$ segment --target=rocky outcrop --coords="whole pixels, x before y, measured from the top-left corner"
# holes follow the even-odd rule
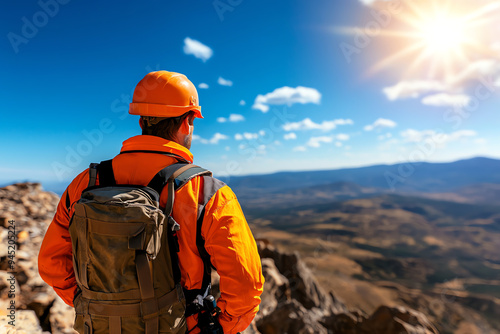
[[[65,304],[41,278],[38,273],[37,255],[45,233],[55,212],[60,197],[52,193],[43,191],[39,183],[22,183],[0,188],[0,235],[1,239],[0,254],[0,318],[4,319],[5,311],[11,300],[15,299],[16,315],[15,321],[17,333],[42,333],[42,331],[56,333],[74,333],[72,327],[74,316],[74,310]],[[15,253],[10,259],[8,255],[8,229],[13,230],[14,226],[16,234]],[[14,260],[14,269],[10,268],[8,260]],[[15,298],[9,298],[9,291],[14,290]],[[15,280],[8,280],[14,275]],[[11,282],[15,283],[11,289]]]
[[[297,253],[289,254],[281,252],[262,239],[258,244],[262,260],[263,273],[266,279],[260,311],[252,324],[244,333],[248,334],[287,333],[384,334],[436,334],[436,330],[423,314],[406,308],[391,308],[382,306],[370,316],[360,311],[350,310],[331,293],[324,292]],[[8,326],[7,306],[10,301],[9,292],[11,288],[21,293],[16,293],[16,333],[74,333],[72,328],[74,316],[72,308],[66,305],[40,277],[38,273],[37,255],[45,232],[54,214],[59,198],[54,194],[42,191],[40,184],[32,183],[22,183],[0,188],[0,236],[3,245],[7,245],[9,221],[15,221],[17,235],[15,261],[15,283],[11,279],[12,271],[9,267],[7,247],[0,247],[0,328],[7,328],[7,333],[15,332]]]
[[[280,252],[267,242],[262,240],[257,243],[262,259],[263,273],[266,280],[262,297],[261,310],[254,321],[256,329],[261,333],[281,333],[296,334],[313,333],[364,334],[412,334],[416,333],[429,334],[437,334],[438,332],[423,313],[402,307],[392,308],[380,306],[370,317],[358,310],[350,310],[331,293],[326,293],[318,284],[310,271],[301,260],[297,253],[289,254]]]

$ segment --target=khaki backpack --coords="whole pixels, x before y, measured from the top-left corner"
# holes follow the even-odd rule
[[[113,176],[112,159],[98,164],[91,164],[89,171],[89,187],[82,192],[82,196],[75,205],[69,228],[72,243],[74,272],[78,286],[78,291],[74,300],[74,306],[76,311],[75,330],[83,334],[98,334],[102,333],[119,334],[130,334],[182,333],[186,332],[185,310],[186,302],[180,282],[180,271],[177,258],[178,244],[176,233],[180,227],[171,216],[176,191],[197,175],[212,175],[203,168],[185,163],[177,163],[166,167],[157,173],[147,186],[125,185],[117,185]],[[159,207],[160,195],[164,186],[168,187],[168,200],[164,210]],[[95,186],[97,174],[99,174],[99,185]]]

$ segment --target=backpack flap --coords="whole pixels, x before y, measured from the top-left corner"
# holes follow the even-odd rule
[[[97,290],[112,291],[119,283],[108,282],[110,277],[95,277],[105,273],[110,269],[115,268],[116,272],[121,272],[119,266],[124,265],[125,259],[129,258],[128,266],[131,272],[135,272],[134,258],[136,250],[146,251],[150,259],[155,259],[161,249],[161,237],[165,220],[165,216],[158,206],[158,202],[142,189],[136,187],[122,186],[90,188],[83,192],[81,198],[75,205],[75,212],[70,227],[70,234],[75,237],[74,244],[80,245],[79,249],[75,249],[75,254],[80,257],[78,269],[83,285],[87,287],[86,281],[95,282],[99,285],[104,285]],[[85,268],[89,269],[92,277],[87,277]],[[123,253],[124,249],[129,249],[131,253]],[[103,263],[105,259],[108,263]]]
[[[129,235],[128,244],[129,249],[146,251],[148,256],[149,260],[154,260],[157,256],[160,250],[161,244],[161,237],[163,233],[163,228],[165,215],[161,214],[161,221],[157,220],[156,224],[152,224],[142,225],[140,229],[137,230],[135,234]]]

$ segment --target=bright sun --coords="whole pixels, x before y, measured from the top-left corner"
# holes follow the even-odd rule
[[[396,62],[403,63],[405,70],[401,74],[405,77],[410,77],[417,72],[426,71],[428,78],[447,80],[452,80],[457,70],[469,63],[478,55],[498,58],[498,53],[493,54],[489,43],[484,41],[484,36],[491,31],[499,16],[493,15],[500,13],[500,1],[493,1],[480,7],[475,0],[423,0],[417,1],[407,0],[402,2],[405,10],[394,16],[393,29],[384,29],[374,32],[357,27],[345,27],[338,30],[344,34],[359,35],[361,32],[374,38],[386,37],[384,49],[391,50],[385,58],[373,65],[369,72],[373,74],[387,67],[393,67]]]
[[[452,52],[464,47],[467,41],[466,37],[464,33],[463,25],[458,19],[444,16],[441,16],[424,23],[420,30],[422,40],[424,41],[429,52],[436,53],[442,55],[446,53]]]

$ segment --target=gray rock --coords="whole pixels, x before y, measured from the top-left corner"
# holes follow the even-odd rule
[[[52,334],[76,334],[77,332],[73,330],[73,325],[75,317],[75,313],[74,309],[66,304],[61,298],[57,297],[53,305],[50,310],[50,323],[52,330]]]

